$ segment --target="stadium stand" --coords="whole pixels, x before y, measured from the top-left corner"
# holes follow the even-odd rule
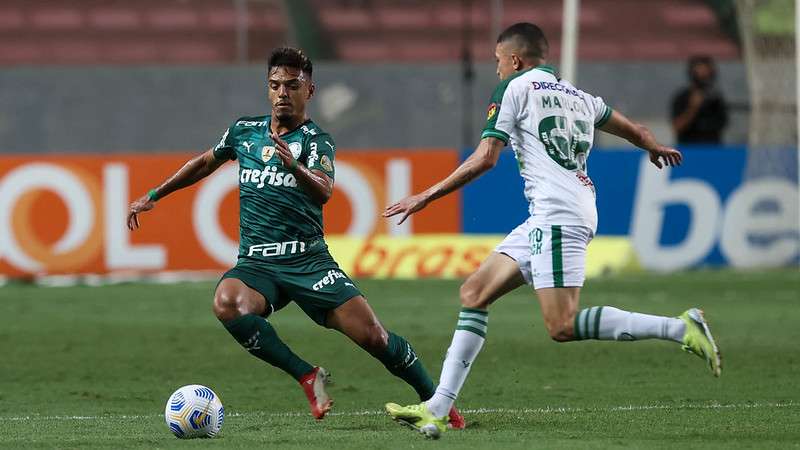
[[[236,14],[233,2],[226,0],[138,0],[134,2],[113,0],[81,0],[67,3],[53,0],[5,0],[0,7],[0,64],[108,64],[217,63],[235,62],[236,53]],[[282,2],[269,0],[248,3],[247,32],[249,45],[248,60],[261,60],[268,49],[285,40],[286,22],[283,18]]]
[[[143,64],[230,63],[236,61],[236,12],[233,0],[138,0],[134,2],[113,0],[82,0],[67,2],[52,0],[5,0],[0,7],[0,64]],[[491,59],[491,18],[489,2],[476,1],[465,11],[460,0],[425,1],[421,0],[310,0],[309,4],[320,27],[320,34],[330,41],[339,59],[358,62],[397,61],[453,61],[461,58],[466,27],[471,53],[477,61]],[[580,19],[580,58],[599,60],[682,60],[688,53],[706,53],[723,60],[739,57],[736,44],[720,27],[711,7],[701,0],[583,0]],[[279,0],[250,0],[248,4],[247,35],[248,45],[247,60],[260,62],[269,49],[288,40],[285,4]],[[504,0],[502,26],[525,19],[540,24],[551,39],[552,57],[558,57],[561,25],[561,0]]]

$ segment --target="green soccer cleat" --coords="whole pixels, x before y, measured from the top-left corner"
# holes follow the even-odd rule
[[[401,424],[417,431],[431,439],[438,439],[446,430],[448,417],[436,418],[429,410],[424,402],[419,404],[403,406],[393,403],[386,403],[385,409],[392,419]]]
[[[714,376],[719,377],[721,374],[721,355],[704,317],[703,311],[696,308],[691,308],[678,317],[686,323],[686,330],[683,339],[683,350],[696,355],[706,360]]]

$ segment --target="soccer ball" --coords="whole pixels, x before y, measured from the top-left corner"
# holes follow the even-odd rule
[[[175,436],[181,439],[214,437],[218,434],[222,426],[224,417],[224,408],[219,398],[210,388],[200,385],[187,385],[176,390],[168,399],[165,410],[166,423]]]

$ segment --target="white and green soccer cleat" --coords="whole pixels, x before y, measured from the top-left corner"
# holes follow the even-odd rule
[[[686,323],[686,330],[683,339],[683,350],[696,355],[706,360],[710,369],[715,377],[721,376],[721,357],[720,352],[716,344],[702,310],[695,308],[691,308],[678,317]]]
[[[401,424],[417,431],[431,439],[437,439],[447,430],[448,417],[436,418],[428,409],[424,402],[419,404],[403,406],[393,403],[386,403],[385,409],[392,419]]]

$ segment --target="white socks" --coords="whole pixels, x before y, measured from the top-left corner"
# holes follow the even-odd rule
[[[429,411],[436,417],[442,417],[447,416],[466,379],[472,365],[483,345],[488,323],[488,311],[469,308],[462,308],[454,335],[443,365],[438,386],[433,397],[426,402]]]
[[[681,319],[630,312],[607,306],[585,308],[577,314],[574,324],[574,336],[576,340],[590,339],[628,341],[652,338],[671,340],[681,343],[685,332],[685,324]]]
[[[591,339],[626,341],[653,338],[671,340],[681,343],[685,332],[685,323],[677,318],[664,317],[630,312],[607,306],[582,309],[576,316],[574,324],[574,335],[576,340]],[[488,321],[488,312],[484,310],[466,308],[462,308],[453,338],[444,362],[438,386],[433,397],[426,402],[429,411],[436,417],[444,417],[448,415],[484,342]]]

